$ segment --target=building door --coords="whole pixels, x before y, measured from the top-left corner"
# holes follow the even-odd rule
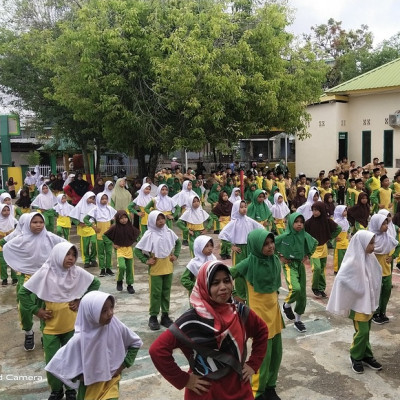
[[[371,162],[372,161],[371,156],[371,131],[362,131],[362,165],[364,166]]]
[[[348,158],[348,133],[346,132],[339,132],[339,146],[338,157],[339,159]]]

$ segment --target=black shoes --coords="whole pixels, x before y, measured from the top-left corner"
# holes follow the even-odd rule
[[[12,279],[12,285],[15,286],[18,284],[18,279]]]
[[[135,292],[135,290],[132,285],[128,285],[127,288],[128,293],[130,294],[134,294]]]
[[[385,315],[387,314],[379,313],[377,313],[373,315],[372,320],[375,324],[381,325],[389,322],[389,318]]]
[[[65,395],[65,399],[68,400],[76,400],[76,391],[72,389],[68,390],[66,390]]]
[[[106,270],[105,269],[101,269],[100,272],[99,277],[105,277],[106,275]]]
[[[106,268],[105,272],[106,276],[114,276],[115,274],[110,268]]]
[[[295,322],[294,323],[294,327],[298,332],[302,333],[306,332],[306,328],[303,322],[301,321],[297,321]]]
[[[64,394],[62,390],[58,392],[51,392],[50,397],[49,396],[48,400],[62,400],[64,396]],[[72,400],[71,398],[70,400]],[[76,396],[75,397],[76,399]]]
[[[362,361],[365,365],[374,370],[378,371],[382,370],[382,366],[379,362],[378,363],[374,357],[365,357]]]
[[[160,329],[160,325],[157,319],[157,316],[150,316],[149,320],[148,325],[150,329],[151,330],[155,331]]]
[[[92,261],[89,263],[90,267],[98,267],[98,265],[97,261]]]
[[[117,283],[116,287],[117,291],[122,291],[123,289],[123,281],[117,281]]]
[[[320,293],[323,299],[324,297],[324,299],[328,298],[327,294],[323,291],[320,291]]]
[[[313,293],[316,298],[322,298],[322,296],[321,292],[317,289],[312,289]]]
[[[8,280],[7,279],[3,279],[2,282],[2,286],[7,286],[8,284]]]
[[[284,303],[283,306],[283,311],[286,316],[289,320],[295,320],[295,316],[292,310],[291,306],[287,307],[285,306],[288,304]]]
[[[281,399],[277,394],[275,390],[275,388],[266,388],[263,394],[262,395],[257,397],[256,399],[259,400],[281,400]]]
[[[169,314],[163,313],[161,317],[161,325],[167,328],[169,328],[169,326],[173,324],[173,322],[168,315]]]
[[[34,333],[30,334],[25,334],[24,348],[26,351],[30,351],[34,350],[35,346],[34,337]]]
[[[359,374],[365,373],[364,372],[363,362],[360,360],[356,360],[351,357],[350,358],[352,366],[352,370],[356,373]]]
[[[183,240],[182,243],[183,246],[188,246],[189,245],[188,240]]]
[[[86,269],[91,267],[91,264],[89,263],[85,263],[84,266],[85,270]]]

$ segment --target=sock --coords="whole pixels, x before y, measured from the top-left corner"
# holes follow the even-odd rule
[[[284,308],[291,308],[291,305],[288,303],[283,303]]]
[[[296,313],[295,314],[295,322],[297,322],[301,321],[301,315],[300,315]]]
[[[25,335],[32,335],[33,334],[33,330],[32,329],[28,331],[25,331]]]

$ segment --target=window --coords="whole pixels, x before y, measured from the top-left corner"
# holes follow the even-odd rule
[[[393,130],[385,130],[384,133],[384,139],[383,154],[384,152],[383,159],[385,167],[390,168],[394,167],[393,166]]]
[[[366,165],[372,161],[371,158],[371,131],[363,131],[362,134],[362,166]]]

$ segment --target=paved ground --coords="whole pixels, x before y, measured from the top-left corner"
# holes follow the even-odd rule
[[[400,320],[398,311],[400,307],[400,274],[397,268],[394,272],[394,286],[388,312],[390,323],[380,326],[372,324],[371,341],[375,357],[383,364],[384,370],[377,372],[367,369],[363,375],[354,374],[350,367],[348,350],[351,342],[353,331],[350,319],[334,317],[325,312],[325,301],[313,298],[310,288],[308,292],[308,302],[304,321],[307,327],[307,333],[301,335],[293,327],[293,323],[288,323],[283,333],[283,342],[284,350],[277,391],[283,400],[290,399],[302,400],[315,399],[320,400],[343,399],[398,399],[400,380]],[[50,392],[45,381],[43,353],[40,344],[39,324],[37,318],[34,325],[36,348],[33,352],[25,352],[22,346],[23,334],[19,327],[15,299],[15,288],[10,286],[0,289],[0,400],[46,400]],[[102,290],[117,296],[116,315],[143,338],[144,344],[133,367],[124,371],[120,398],[124,400],[149,399],[183,399],[183,392],[178,391],[157,374],[148,356],[148,348],[159,333],[150,331],[147,326],[148,318],[148,286],[147,267],[135,260],[136,295],[129,295],[126,291],[117,292],[115,288],[115,280],[110,277],[101,278]],[[179,279],[189,258],[188,248],[183,247],[181,256],[176,264],[173,286],[171,308],[171,316],[178,317],[188,306],[187,294],[180,284]],[[328,295],[334,278],[330,258],[327,274]],[[176,355],[178,363],[182,366],[188,364],[179,351]],[[280,298],[282,304],[287,288],[282,287]],[[98,270],[91,268],[90,272],[98,275]],[[77,243],[76,236],[72,236],[72,241]],[[308,278],[312,277],[308,265]]]

